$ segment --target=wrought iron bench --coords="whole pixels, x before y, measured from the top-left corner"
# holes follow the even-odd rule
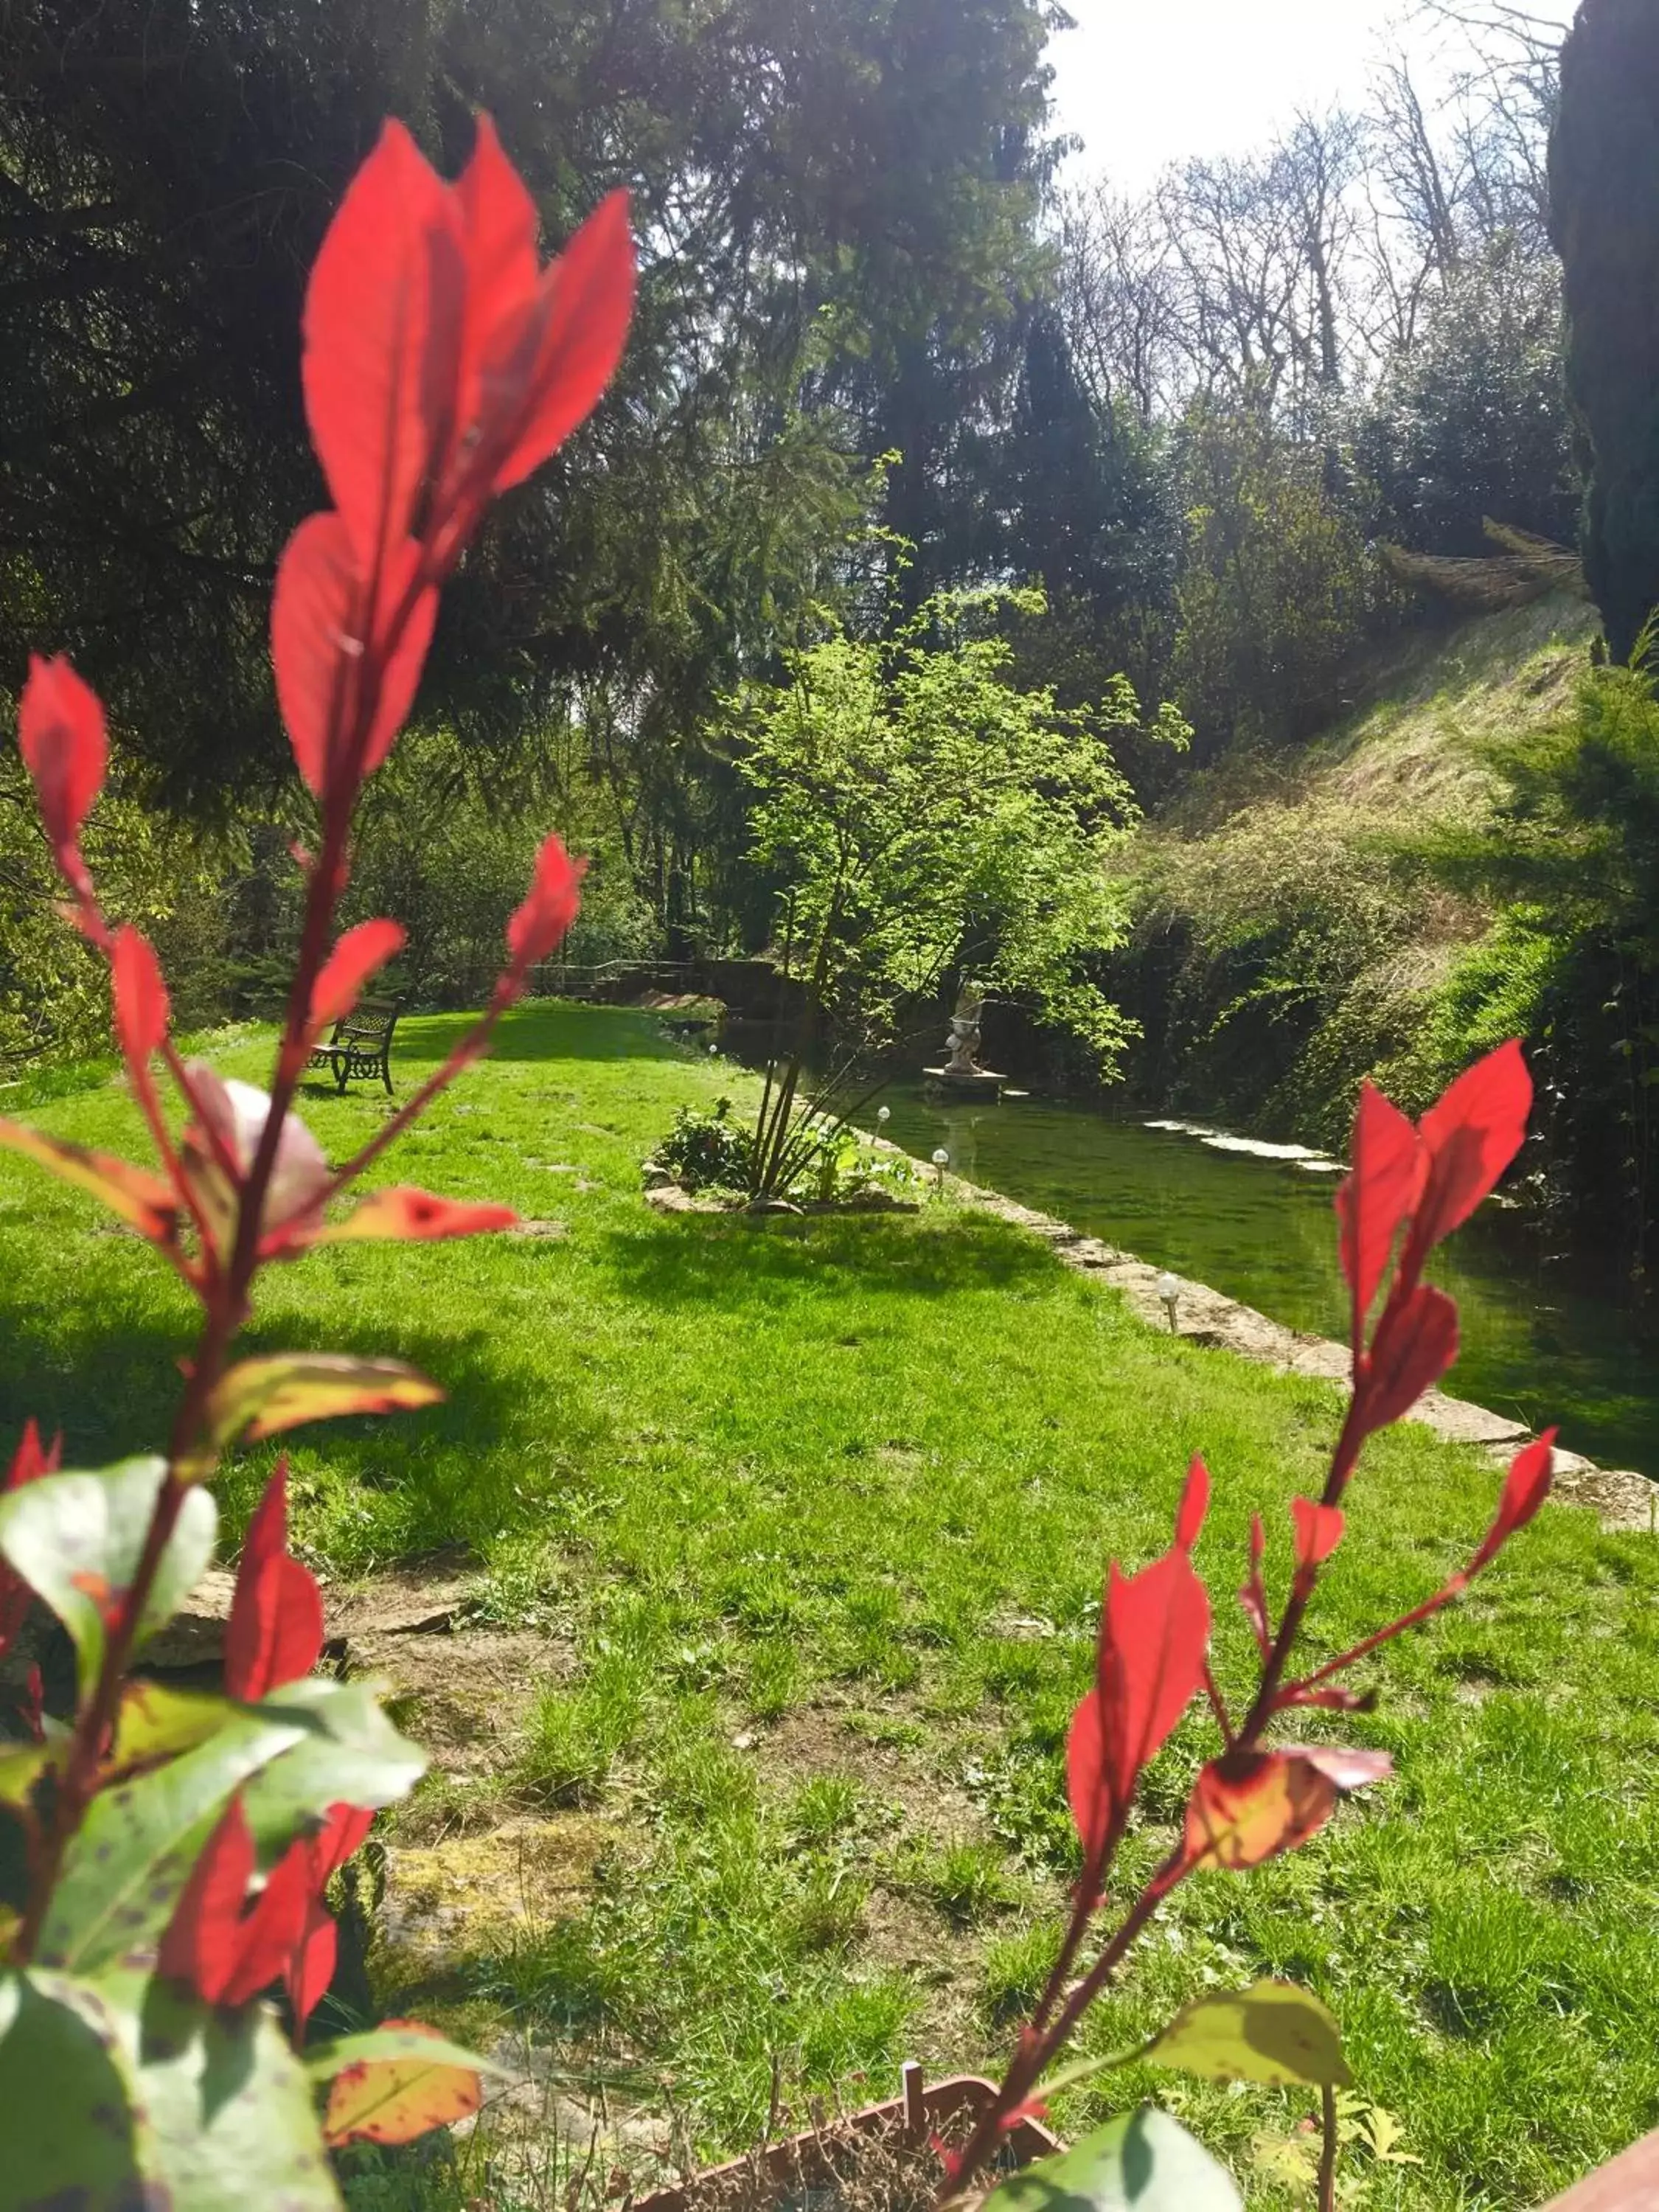
[[[392,1003],[372,1001],[362,1001],[355,1011],[335,1024],[327,1042],[313,1049],[309,1065],[331,1070],[338,1091],[343,1093],[350,1079],[379,1074],[389,1095],[393,1091],[390,1073],[390,1053],[399,1009]]]

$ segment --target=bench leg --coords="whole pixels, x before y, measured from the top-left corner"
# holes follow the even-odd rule
[[[349,1060],[337,1058],[335,1064],[335,1073],[337,1092],[343,1096],[346,1091],[349,1074]]]
[[[386,1091],[388,1096],[393,1095],[393,1089],[389,1069],[389,1054],[382,1057],[380,1070]]]

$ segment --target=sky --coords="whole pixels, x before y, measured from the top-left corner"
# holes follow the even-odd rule
[[[1436,37],[1410,22],[1409,0],[1065,0],[1078,27],[1051,40],[1060,125],[1087,142],[1071,173],[1104,173],[1125,189],[1144,187],[1168,163],[1194,155],[1241,153],[1260,145],[1301,107],[1317,111],[1363,99],[1371,66],[1392,39],[1431,79],[1437,69]],[[1528,0],[1532,12],[1570,24],[1577,0]]]

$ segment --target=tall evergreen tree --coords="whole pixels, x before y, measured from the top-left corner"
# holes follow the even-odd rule
[[[1551,233],[1562,258],[1570,330],[1568,374],[1592,450],[1593,471],[1586,519],[1586,568],[1615,658],[1627,659],[1659,602],[1659,13],[1650,0],[1584,0],[1563,53],[1559,106],[1550,153]]]
[[[8,343],[0,398],[0,686],[19,679],[26,648],[44,641],[72,649],[161,768],[198,798],[283,769],[261,644],[274,551],[321,490],[302,430],[295,331],[305,276],[329,208],[389,112],[401,115],[452,174],[470,149],[476,108],[491,110],[556,243],[612,185],[630,185],[647,269],[627,365],[604,410],[546,479],[507,503],[448,599],[423,704],[475,736],[502,735],[600,681],[626,697],[628,727],[682,744],[717,688],[789,639],[788,606],[818,593],[857,500],[860,461],[898,445],[894,521],[932,535],[953,429],[970,415],[981,357],[1031,283],[1049,0],[112,0],[90,12],[69,0],[6,0],[0,93],[0,311]]]

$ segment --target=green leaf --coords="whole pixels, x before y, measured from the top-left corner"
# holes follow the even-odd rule
[[[1059,2155],[1036,2162],[1005,2179],[986,2200],[985,2212],[1243,2212],[1243,2201],[1230,2174],[1177,2122],[1154,2107],[1146,2106],[1118,2118]]]
[[[239,1709],[225,1698],[206,1692],[179,1690],[150,1679],[137,1678],[125,1684],[107,1769],[112,1778],[157,1765],[195,1748],[216,1733]]]
[[[289,1717],[305,1730],[302,1737],[280,1759],[264,1769],[243,1793],[243,1807],[262,1856],[267,1860],[281,1850],[306,1824],[338,1802],[377,1809],[404,1796],[426,1770],[425,1753],[398,1731],[378,1704],[375,1684],[364,1680],[343,1683],[312,1676],[275,1690],[258,1710],[270,1715]]]
[[[310,2081],[268,2008],[258,2004],[232,2012],[210,2008],[177,1986],[135,1970],[61,1988],[96,2004],[113,2027],[124,2067],[145,2122],[139,2160],[149,2197],[124,2199],[123,2212],[135,2212],[138,2202],[165,2205],[169,2212],[224,2212],[225,2207],[255,2203],[288,2212],[339,2212],[339,2198],[315,2118]]]
[[[508,2070],[416,2024],[387,2023],[379,2027],[309,2048],[303,2055],[303,2064],[313,2081],[326,2081],[354,2065],[414,2058],[429,2064],[462,2068],[500,2079],[511,2079]]]
[[[222,1447],[245,1431],[251,1440],[259,1440],[307,1422],[344,1415],[418,1408],[438,1401],[443,1395],[438,1386],[402,1362],[320,1353],[299,1353],[246,1360],[230,1370],[216,1387],[208,1407],[208,1420],[215,1443]]]
[[[153,1772],[100,1791],[68,1849],[41,1936],[38,1955],[42,1964],[87,1972],[106,1967],[160,1937],[201,1848],[234,1790],[307,1736],[307,1717],[254,1707],[228,1709],[221,1727],[207,1741]]]
[[[1286,1983],[1264,1979],[1242,1993],[1208,1996],[1187,2005],[1139,2056],[1146,2063],[1177,2069],[1212,2080],[1251,2081],[1273,2086],[1348,2087],[1352,2078],[1343,2057],[1339,2026],[1327,2008],[1312,1994]]]
[[[54,1761],[54,1747],[47,1744],[30,1745],[13,1749],[0,1757],[0,1806],[24,1806],[42,1772]]]
[[[60,1619],[76,1646],[83,1695],[101,1667],[108,1625],[131,1586],[167,1471],[164,1461],[154,1456],[131,1459],[102,1471],[62,1473],[40,1478],[0,1498],[0,1553]],[[218,1517],[212,1494],[194,1485],[186,1491],[140,1622],[138,1643],[164,1625],[211,1561]]]
[[[137,2111],[113,2019],[94,1992],[67,1990],[51,1974],[0,1973],[0,2201],[17,2212],[46,2212],[46,2208],[73,2205],[78,2212],[131,2212],[147,2201],[142,2192],[142,2165],[147,2131]]]

